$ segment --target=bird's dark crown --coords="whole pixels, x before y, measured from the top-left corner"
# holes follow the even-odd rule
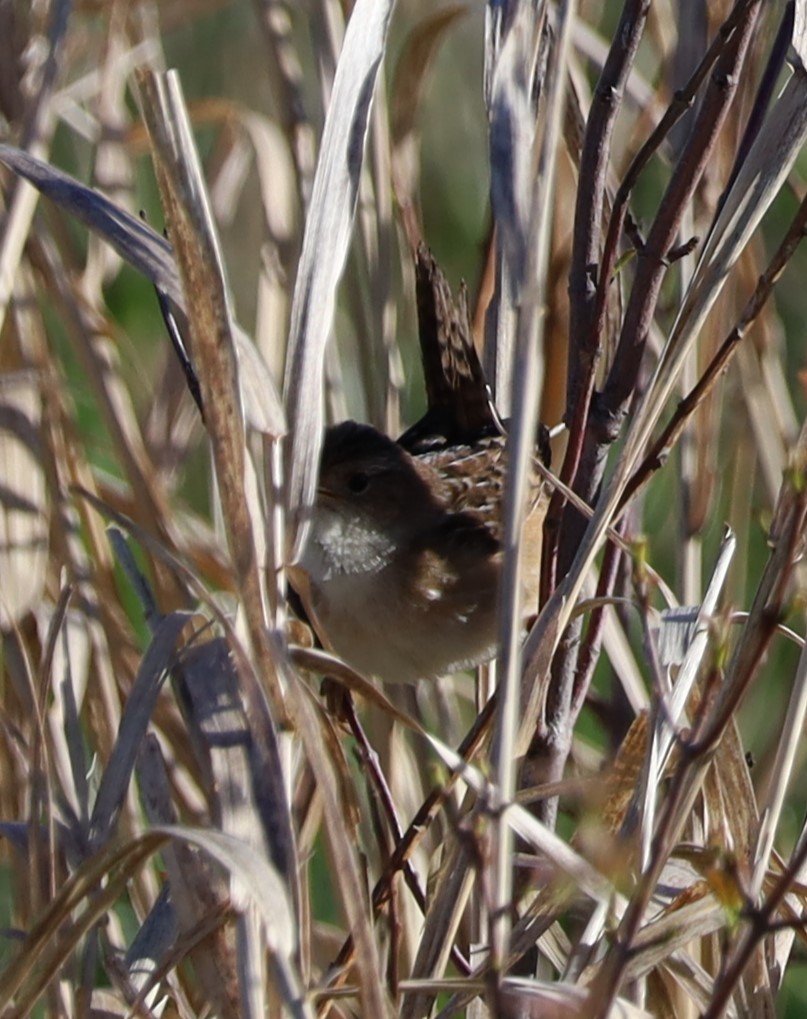
[[[371,457],[385,458],[400,452],[400,448],[396,442],[369,425],[347,420],[329,429],[326,433],[323,446],[321,461],[321,470],[325,471],[342,463],[354,462]]]

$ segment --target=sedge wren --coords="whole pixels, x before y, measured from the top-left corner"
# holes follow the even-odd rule
[[[317,497],[309,540],[300,565],[307,575],[304,602],[322,641],[358,671],[394,683],[433,678],[478,664],[494,656],[498,639],[497,599],[503,563],[501,510],[507,462],[504,435],[473,343],[464,286],[457,301],[427,248],[421,244],[416,255],[418,321],[428,404],[427,414],[396,442],[369,426],[349,421],[328,429],[324,438]],[[545,500],[536,477],[531,508],[522,538],[525,606],[535,612]],[[539,429],[539,454],[548,463],[549,451],[546,429]]]
[[[497,642],[497,595],[502,568],[501,513],[506,461],[504,436],[496,434],[467,445],[454,445],[414,454],[371,427],[349,421],[329,429],[324,440],[318,494],[309,541],[301,565],[308,575],[307,607],[323,640],[358,672],[392,682],[414,682],[471,667],[494,656]],[[536,487],[536,498],[526,525],[524,539],[526,602],[535,612],[543,514]]]

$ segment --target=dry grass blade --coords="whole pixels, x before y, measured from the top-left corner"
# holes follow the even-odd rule
[[[3,582],[0,594],[0,626],[7,628],[17,625],[32,607],[40,603],[44,587],[48,548],[48,511],[45,478],[42,470],[40,450],[41,401],[40,386],[30,373],[19,372],[16,376],[10,373],[4,375],[0,384],[0,576]]]
[[[196,845],[233,875],[250,894],[264,925],[267,946],[273,954],[281,980],[279,985],[286,1004],[294,1016],[308,1016],[292,961],[294,938],[293,916],[284,886],[269,863],[240,841],[219,832],[195,830],[187,827],[165,826],[131,840],[123,846],[108,846],[88,859],[59,893],[29,935],[18,962],[7,968],[0,978],[0,1004],[11,1007],[8,1014],[22,1019],[30,1010],[56,970],[75,948],[88,928],[110,908],[135,870],[169,839],[178,839]],[[98,892],[101,882],[114,871],[115,876]],[[54,938],[53,932],[65,925],[61,938]],[[83,910],[73,922],[70,915],[83,906]],[[19,990],[29,977],[25,990]]]
[[[285,838],[290,826],[289,810],[284,791],[279,760],[267,760],[245,711],[238,685],[238,672],[225,640],[220,638],[196,644],[184,650],[176,676],[177,692],[184,704],[191,737],[201,758],[207,763],[211,788],[214,792],[216,824],[227,834],[242,841],[272,861],[284,876],[290,891],[296,888],[296,863],[294,842]]]
[[[0,974],[0,1006],[19,1019],[29,1013],[51,978],[80,942],[81,937],[113,904],[136,869],[167,840],[167,835],[150,833],[122,846],[107,846],[91,857],[75,872],[33,926],[15,960]],[[114,878],[107,881],[102,891],[97,889],[116,870]],[[71,914],[84,906],[83,912],[71,920]],[[57,938],[54,932],[63,930],[62,936]]]
[[[233,938],[226,922],[233,917],[226,884],[208,858],[180,840],[165,845],[162,853],[167,879],[163,888],[170,890],[170,918],[178,934],[169,953],[158,960],[168,975],[181,959],[187,957],[194,968],[203,995],[222,1016],[239,1016],[240,998]],[[177,824],[177,807],[157,737],[150,733],[143,742],[137,765],[140,794],[148,821],[154,827]],[[151,911],[142,926],[149,925]]]
[[[378,68],[384,52],[387,28],[392,9],[391,0],[358,0],[352,11],[339,60],[319,155],[298,268],[292,307],[285,391],[291,426],[287,495],[291,514],[290,561],[297,560],[307,535],[305,512],[313,503],[324,419],[322,394],[325,347],[332,326],[337,285],[345,262],[356,203],[365,136]]]
[[[340,660],[321,650],[291,647],[291,658],[296,666],[311,672],[332,677],[347,689],[361,697],[364,701],[377,707],[384,713],[401,725],[420,735],[425,735],[425,730],[416,720],[401,710],[373,683],[351,669]]]
[[[273,655],[267,637],[267,613],[260,584],[255,528],[261,529],[262,508],[248,494],[244,425],[238,389],[238,366],[229,297],[202,178],[177,78],[143,75],[139,78],[146,102],[146,113],[157,160],[158,178],[170,220],[186,292],[196,295],[189,309],[194,359],[197,365],[232,561],[253,649],[277,719],[284,720],[285,712]]]
[[[189,617],[182,613],[174,613],[163,620],[157,627],[150,645],[143,658],[139,672],[122,716],[114,749],[105,769],[95,802],[90,823],[91,844],[96,847],[104,844],[110,836],[113,821],[127,791],[141,742],[150,720],[159,691],[174,661],[176,642]]]
[[[681,666],[677,673],[667,714],[659,716],[655,752],[658,758],[658,769],[651,772],[649,783],[652,788],[656,787],[666,766],[675,738],[671,727],[679,723],[683,716],[709,645],[712,625],[736,548],[736,539],[730,531],[725,536],[705,595],[687,638],[686,648],[682,656],[671,659]],[[668,647],[666,654],[671,654]]]
[[[520,1009],[534,1008],[539,1015],[546,1015],[563,1019],[575,1019],[583,1013],[586,1007],[585,993],[581,988],[559,982],[553,983],[537,980],[507,978],[502,983],[502,1005]],[[614,1002],[610,1015],[614,1019],[651,1019],[655,1014],[621,998]],[[468,1002],[466,996],[460,996],[437,1014],[435,1019],[449,1019],[457,1014],[457,1008]]]
[[[62,171],[6,144],[0,146],[0,160],[32,184],[50,200],[63,207],[88,227],[106,239],[119,254],[150,279],[154,284],[167,293],[178,306],[184,307],[184,298],[169,242],[145,223],[108,199],[99,192],[86,187]]]
[[[166,884],[126,953],[125,961],[132,988],[143,996],[143,1003],[148,1007],[153,1007],[160,989],[151,983],[157,968],[160,960],[166,956],[175,942],[178,934],[174,908],[170,901],[170,890]]]
[[[296,686],[297,707],[296,720],[307,751],[310,764],[323,798],[323,803],[343,904],[349,921],[352,938],[357,950],[356,959],[360,976],[360,994],[363,1008],[370,1014],[381,1017],[393,1014],[384,992],[379,956],[367,910],[355,845],[351,840],[345,824],[346,808],[345,798],[340,792],[336,767],[327,755],[327,748],[320,731],[323,724],[317,717],[305,691]],[[289,677],[290,684],[296,681]]]
[[[425,981],[436,978],[446,971],[451,947],[455,942],[463,916],[473,893],[474,863],[478,861],[479,846],[473,844],[473,836],[469,835],[443,847],[440,869],[431,892],[427,920],[412,971],[414,977]],[[427,1014],[434,1002],[425,995],[407,997],[400,1019],[412,1019],[416,1016]],[[470,961],[455,956],[453,960],[459,971],[470,978],[471,970]],[[460,812],[473,812],[474,795],[470,790]]]
[[[519,730],[533,726],[538,714],[532,719],[521,712],[525,702],[537,704],[538,695],[525,697],[521,650],[521,557],[519,547],[528,501],[528,481],[533,461],[539,398],[539,349],[543,332],[543,309],[547,294],[550,257],[550,211],[554,199],[556,170],[566,92],[566,73],[576,3],[571,0],[560,7],[557,36],[547,58],[544,82],[545,123],[536,154],[537,172],[531,184],[515,169],[513,184],[524,206],[520,216],[518,207],[511,209],[513,222],[501,224],[506,236],[503,251],[504,276],[517,298],[518,309],[516,342],[512,358],[514,377],[512,416],[508,438],[509,462],[504,506],[505,550],[499,622],[500,642],[499,665],[501,669],[500,709],[493,751],[497,782],[496,794],[505,804],[515,797]],[[507,904],[511,901],[513,885],[512,836],[503,815],[496,836],[494,912],[491,940],[494,967],[498,967],[509,952],[510,914]],[[525,21],[519,13],[510,31],[514,37],[536,35],[543,22],[536,13]],[[532,78],[527,53],[522,51],[522,88],[526,91]],[[499,312],[506,315],[509,309],[506,302]]]
[[[534,196],[541,194],[534,185],[533,169],[538,110],[536,92],[539,86],[534,79],[540,66],[543,71],[550,38],[542,28],[545,9],[542,5],[540,16],[522,7],[500,39],[496,39],[495,54],[489,45],[486,53],[489,81],[488,103],[490,123],[491,203],[497,227],[497,284],[487,323],[486,366],[499,412],[506,418],[511,413],[513,380],[515,376],[516,310],[525,298],[531,302],[535,297],[527,291],[528,232]]]
[[[297,941],[297,926],[285,883],[269,861],[242,840],[216,830],[197,830],[181,826],[158,828],[155,832],[196,845],[229,872],[257,912],[263,926],[263,943],[270,952],[278,974],[278,990],[284,1003],[295,1017],[312,1016],[303,998],[302,984],[293,959]]]
[[[505,823],[509,825],[512,831],[528,842],[560,871],[572,879],[575,887],[596,901],[608,901],[613,893],[611,883],[558,836],[545,827],[520,805],[513,803],[505,804],[500,810]],[[449,767],[460,775],[465,783],[473,789],[488,804],[501,803],[501,792],[492,787],[479,770],[458,755],[434,736],[429,736],[429,742]]]
[[[494,0],[478,5],[391,2],[181,0],[154,4],[0,3],[0,318],[0,928],[0,1010],[5,1015],[216,1016],[441,1017],[801,1016],[807,838],[803,814],[807,459],[803,185],[798,176],[807,129],[807,0],[687,0],[686,14],[643,0],[608,0],[602,5]],[[439,336],[440,357],[426,358],[426,403],[470,433],[497,421],[478,371],[470,398],[456,360],[467,338],[466,305],[474,310],[474,341],[508,419],[510,480],[501,618],[504,667],[406,688],[381,685],[316,647],[304,620],[292,619],[302,567],[293,565],[312,505],[322,422],[350,417],[430,443],[415,337]],[[553,469],[535,467],[551,497],[538,604],[523,648],[516,538],[537,412],[568,427],[552,438]],[[397,582],[346,616],[393,643],[413,589]],[[414,657],[440,630],[443,588],[428,583],[428,625],[409,629]],[[503,480],[472,460],[466,492],[496,501]],[[158,307],[174,321],[186,375],[166,339]],[[433,254],[413,289],[412,254],[420,240]],[[429,536],[414,556],[431,570],[442,550]]]
[[[658,791],[662,786],[672,750],[676,746],[697,679],[704,669],[704,660],[712,647],[714,624],[718,603],[722,595],[729,568],[736,549],[736,538],[730,533],[725,535],[705,596],[691,625],[685,628],[685,646],[673,651],[668,644],[659,650],[659,657],[668,672],[660,680],[662,687],[658,692],[659,703],[654,706],[654,724],[645,767],[636,795],[637,799],[634,808],[641,818],[642,869],[650,867],[653,840],[656,836],[657,803]],[[676,667],[674,684],[669,692],[670,667],[673,663]]]
[[[88,187],[58,169],[6,144],[0,144],[0,160],[33,185],[39,192],[64,209],[112,246],[119,255],[151,281],[160,293],[165,295],[176,308],[187,314],[188,310],[184,291],[169,242],[146,223],[96,190]],[[247,420],[253,428],[275,437],[285,433],[285,421],[274,381],[252,343],[236,323],[232,323],[237,356],[243,364],[240,381]]]

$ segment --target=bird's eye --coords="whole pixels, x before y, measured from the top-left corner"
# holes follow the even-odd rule
[[[351,493],[358,495],[363,494],[369,486],[369,475],[365,472],[357,472],[348,478],[348,487]]]

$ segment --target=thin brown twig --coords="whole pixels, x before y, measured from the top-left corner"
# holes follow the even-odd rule
[[[641,39],[650,5],[646,0],[628,0],[594,95],[586,129],[581,157],[569,282],[570,306],[570,333],[566,416],[570,436],[559,478],[566,484],[572,485],[579,467],[594,382],[594,373],[600,347],[600,331],[594,329],[597,291],[596,275],[604,210],[607,172],[613,128],[620,108],[624,87]],[[545,603],[556,584],[558,563],[557,556],[561,517],[565,503],[559,492],[554,492],[545,523],[546,552],[543,558],[541,585],[541,602]]]
[[[637,267],[614,359],[601,395],[591,406],[574,487],[591,504],[601,485],[609,447],[618,436],[628,402],[635,394],[644,352],[666,269],[665,262],[679,233],[684,212],[700,180],[717,141],[735,93],[760,6],[760,0],[739,0],[740,11],[734,29],[720,52],[693,129],[667,185],[644,247],[637,252]],[[556,779],[561,772],[571,747],[570,724],[571,693],[577,670],[580,624],[572,624],[560,643],[552,664],[544,715],[536,746],[547,765],[546,779]],[[586,522],[566,507],[558,552],[557,569],[565,574],[578,550]],[[556,805],[549,801],[543,805],[544,820],[551,824]]]
[[[627,506],[636,493],[663,464],[691,418],[710,393],[725,370],[741,342],[764,308],[785,268],[807,232],[807,196],[805,196],[780,245],[764,272],[759,278],[754,292],[747,302],[737,322],[724,340],[695,386],[679,403],[674,414],[628,483],[621,501],[622,508]]]
[[[807,860],[807,838],[803,838],[797,847],[786,870],[779,876],[772,890],[760,908],[750,914],[751,923],[747,934],[743,939],[716,984],[709,1004],[701,1019],[718,1019],[723,1015],[732,993],[745,973],[754,951],[763,939],[776,931],[778,925],[773,921],[773,917],[796,882]],[[802,919],[797,926],[804,925]]]
[[[404,833],[391,790],[381,767],[378,755],[372,746],[357,715],[352,697],[348,694],[345,700],[344,707],[347,723],[354,738],[362,761],[379,802],[396,845],[400,844],[404,837]],[[419,879],[408,857],[403,860],[401,869],[407,885],[421,913],[426,914],[426,895],[420,884]],[[451,949],[452,960],[460,972],[469,975],[470,967],[455,944]]]
[[[658,124],[632,161],[617,191],[604,247],[598,282],[595,324],[598,329],[602,328],[605,312],[607,292],[611,283],[616,263],[618,243],[623,231],[628,213],[628,201],[643,171],[680,119],[691,109],[708,73],[716,61],[736,27],[740,16],[750,0],[739,0],[727,19],[721,26],[708,50],[685,86],[676,91],[672,101]]]
[[[374,915],[378,914],[388,900],[394,878],[417,847],[425,835],[431,823],[442,808],[459,776],[459,772],[453,772],[441,786],[432,790],[413,818],[390,858],[383,873],[378,880],[373,890],[371,899]],[[458,754],[464,761],[470,760],[477,751],[488,732],[495,713],[497,698],[494,694],[477,717],[458,749]],[[333,964],[334,976],[328,987],[340,987],[347,978],[347,971],[354,956],[355,948],[352,936],[347,937]]]
[[[735,95],[760,5],[760,0],[739,0],[740,11],[733,31],[721,49],[691,135],[671,176],[644,248],[637,253],[637,269],[614,360],[602,396],[602,405],[596,420],[591,422],[597,442],[610,442],[616,437],[624,406],[635,389],[644,349],[665,271],[665,261],[678,235],[683,214],[705,170]]]

